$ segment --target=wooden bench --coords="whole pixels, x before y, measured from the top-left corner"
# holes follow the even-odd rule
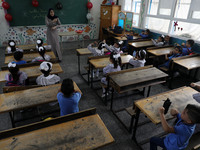
[[[38,149],[45,150],[50,148],[53,149],[82,149],[80,150],[96,149],[105,146],[114,142],[114,139],[108,130],[98,114],[96,114],[96,108],[86,110],[76,113],[72,114],[51,119],[51,120],[42,121],[19,127],[0,132],[0,150],[7,149],[13,149],[13,147],[16,149]]]

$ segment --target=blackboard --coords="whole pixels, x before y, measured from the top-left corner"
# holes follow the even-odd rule
[[[61,24],[86,24],[87,22],[86,16],[88,11],[87,6],[86,8],[87,0],[60,0],[58,1],[62,3],[63,7],[61,10],[57,10],[55,5],[57,4],[58,0],[38,0],[39,4],[39,6],[37,7],[33,7],[32,4],[32,0],[5,0],[10,4],[10,8],[8,9],[8,13],[12,15],[13,19],[10,23],[11,26],[30,26],[41,25],[45,25],[45,17],[47,14],[49,8],[53,8],[55,11],[55,15],[59,17]]]

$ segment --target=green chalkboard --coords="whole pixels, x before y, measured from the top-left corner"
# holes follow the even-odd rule
[[[86,6],[87,2],[87,0],[58,0],[62,3],[63,7],[61,10],[57,10],[55,6],[56,5],[58,1],[57,0],[38,0],[39,4],[39,6],[37,7],[33,7],[32,4],[32,0],[5,0],[10,4],[10,8],[8,9],[8,13],[12,15],[13,19],[10,23],[11,26],[27,26],[44,25],[45,23],[45,19],[44,19],[47,14],[49,8],[54,8],[55,12],[55,15],[58,16],[62,24],[86,24],[87,22],[86,16],[88,11]]]

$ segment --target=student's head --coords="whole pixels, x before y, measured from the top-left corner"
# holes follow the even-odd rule
[[[39,68],[42,73],[43,73],[45,77],[48,76],[52,69],[52,63],[51,62],[47,62],[45,61],[40,64],[40,68]]]
[[[119,42],[115,42],[113,46],[117,48],[120,48],[122,46],[123,42],[124,41],[117,41]]]
[[[163,36],[159,36],[158,38],[158,42],[164,42],[164,37]]]
[[[178,54],[182,54],[182,47],[180,46],[176,46],[174,49],[173,53]]]
[[[74,85],[72,79],[67,78],[69,79],[64,79],[61,86],[61,91],[64,95],[66,97],[71,97],[74,91]]]
[[[181,119],[187,123],[189,124],[193,124],[200,123],[200,107],[199,105],[189,104],[188,104],[181,114]]]
[[[169,42],[170,38],[169,34],[168,36],[167,34],[164,38],[165,43],[166,42]]]
[[[16,50],[16,46],[15,48],[16,44],[14,40],[9,40],[8,43],[9,48],[10,47],[12,52],[15,52]]]
[[[43,58],[45,61],[45,57],[44,56],[46,51],[44,47],[42,46],[41,45],[38,49],[38,52]]]
[[[195,40],[190,39],[186,41],[186,47],[188,47],[188,48],[193,46],[195,42],[193,41]]]
[[[17,82],[19,79],[19,74],[18,76],[19,68],[16,63],[12,63],[11,61],[8,65],[8,69],[11,75],[12,75],[13,81]]]
[[[138,59],[142,60],[146,58],[146,51],[144,50],[139,50],[136,54]]]
[[[121,66],[121,58],[119,52],[118,54],[114,54],[113,51],[110,55],[110,61],[113,65],[114,63],[114,68],[117,68],[119,66],[117,65]]]
[[[105,48],[105,43],[101,42],[98,44],[98,49],[101,50]]]
[[[150,30],[148,29],[146,29],[144,33],[147,35],[151,34],[150,33]]]
[[[134,31],[132,29],[130,32],[131,37],[132,36],[134,35]]]
[[[15,51],[17,52],[14,52],[14,59],[17,61],[21,61],[23,57],[23,52],[19,51]]]
[[[36,42],[38,47],[39,47],[43,45],[43,40],[42,39],[38,39]]]

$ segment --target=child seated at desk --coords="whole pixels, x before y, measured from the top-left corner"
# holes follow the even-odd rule
[[[126,41],[125,39],[124,45],[122,49],[123,50],[128,49],[128,42],[131,40],[133,40],[134,32],[135,31],[130,31],[129,34],[124,34],[124,36],[122,36],[122,38],[125,37],[128,39]]]
[[[51,49],[51,45],[45,45],[43,46],[43,41],[42,39],[38,39],[36,42],[36,49],[38,50],[39,47],[42,46],[45,48],[46,50],[50,50]]]
[[[195,43],[194,40],[190,39],[185,42],[187,43],[183,43],[181,44],[183,50],[182,51],[182,56],[189,55],[191,55],[195,53],[192,51],[192,47],[194,44]],[[175,44],[179,46],[181,46],[179,44]]]
[[[9,40],[8,44],[8,48],[7,46],[6,51],[9,53],[14,53],[15,51],[19,51],[23,52],[23,50],[18,48],[16,48],[16,44],[14,40]]]
[[[14,52],[14,57],[15,61],[11,62],[16,64],[18,65],[25,64],[28,63],[22,59],[23,57],[23,52],[19,51],[15,51],[17,52]]]
[[[103,56],[104,54],[105,43],[101,42],[99,44],[96,42],[89,44],[89,46],[87,47],[89,51],[91,51],[94,57],[95,56]],[[99,75],[99,69],[96,69],[96,76],[98,79]],[[94,74],[94,69],[92,73],[92,74],[94,78],[95,72]],[[94,46],[99,46],[96,48],[92,47]]]
[[[110,56],[110,60],[111,64],[109,64],[105,67],[103,68],[103,72],[104,76],[105,76],[109,73],[114,72],[120,71],[121,69],[121,58],[119,53],[117,54],[111,53]],[[101,79],[101,81],[102,83],[106,85],[107,85],[107,81],[106,77],[104,77]],[[103,88],[103,91],[102,98],[105,97],[105,88]]]
[[[27,74],[25,72],[19,71],[19,66],[18,68],[17,64],[11,62],[8,64],[8,68],[10,73],[5,76],[6,82],[6,86],[18,86],[25,85],[25,82],[27,78]]]
[[[49,55],[45,54],[46,51],[44,47],[42,46],[41,45],[38,49],[38,53],[41,55],[32,60],[32,62],[37,62],[37,61],[41,62],[46,61],[50,61],[51,57]]]
[[[123,41],[121,41],[115,42],[113,46],[109,46],[107,45],[105,40],[102,42],[105,43],[105,48],[111,52],[112,54],[112,52],[115,53],[122,53],[121,48],[121,47],[123,43]],[[110,54],[109,52],[108,54]]]
[[[154,39],[156,40],[152,39],[153,44],[157,47],[165,45],[164,44],[164,37],[163,36],[159,36],[158,39]]]
[[[134,68],[143,67],[144,67],[146,60],[145,61],[146,55],[146,51],[144,50],[140,50],[136,53],[136,57],[130,59],[129,62],[132,66],[133,65]]]
[[[170,126],[167,122],[165,118],[164,113],[165,110],[162,106],[159,110],[159,114],[161,119],[161,123],[163,128],[165,132],[170,133],[166,137],[162,138],[158,137],[152,137],[150,140],[150,150],[157,150],[157,146],[159,146],[165,149],[170,150],[182,150],[186,148],[193,133],[194,133],[195,129],[197,123],[200,123],[200,106],[192,104],[188,104],[181,114],[175,109],[171,109],[171,115],[175,117],[177,117],[178,121],[174,127]]]
[[[180,46],[176,46],[173,51],[170,55],[172,56],[168,57],[168,55],[165,55],[165,60],[167,61],[163,64],[158,67],[164,67],[169,68],[170,62],[172,59],[172,58],[181,57],[182,55],[182,47]]]
[[[61,88],[58,92],[57,97],[59,103],[60,109],[60,114],[61,116],[73,113],[79,112],[79,108],[78,106],[81,96],[81,95],[80,91],[75,91],[74,89],[74,85],[72,80],[70,79],[64,79],[62,83]]]
[[[55,84],[60,82],[60,77],[54,74],[50,75],[50,73],[52,70],[52,63],[48,62],[42,62],[40,65],[40,70],[43,74],[37,77],[36,82],[39,86],[40,85],[45,86]]]
[[[169,35],[165,35],[164,38],[164,46],[169,46],[170,45],[169,41],[170,43],[170,36]]]
[[[149,29],[145,29],[147,30],[143,31],[139,34],[142,38],[143,39],[149,38],[150,34],[150,30]]]

